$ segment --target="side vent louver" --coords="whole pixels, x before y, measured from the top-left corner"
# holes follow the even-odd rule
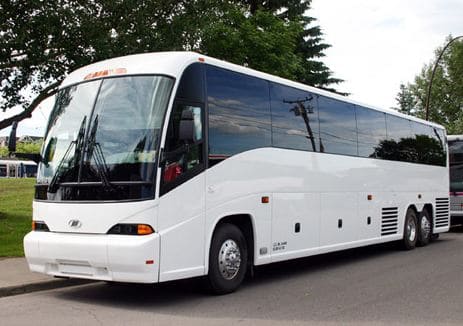
[[[398,230],[398,208],[396,207],[392,207],[388,208],[382,208],[381,232],[381,236],[396,234]]]
[[[449,198],[436,198],[435,213],[435,223],[434,227],[438,228],[441,227],[445,227],[449,226]]]

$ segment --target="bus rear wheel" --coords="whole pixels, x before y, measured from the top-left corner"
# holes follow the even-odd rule
[[[418,225],[419,232],[418,235],[418,240],[417,244],[420,246],[424,246],[428,244],[431,240],[432,234],[432,222],[431,217],[427,209],[423,209],[423,210],[419,216]]]
[[[418,236],[418,225],[416,213],[411,207],[407,211],[405,219],[403,235],[402,246],[405,250],[410,250],[415,248],[417,242]]]
[[[210,250],[209,261],[209,268],[208,279],[211,290],[216,294],[224,294],[233,292],[239,287],[245,277],[248,257],[246,242],[242,232],[238,227],[232,224],[226,223],[218,227],[213,236]]]

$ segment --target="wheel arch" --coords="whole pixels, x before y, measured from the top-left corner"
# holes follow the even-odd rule
[[[208,272],[209,266],[209,255],[213,236],[218,227],[226,223],[231,224],[236,226],[240,229],[244,236],[246,240],[246,244],[248,249],[248,266],[254,265],[255,238],[255,222],[252,214],[246,213],[235,213],[224,215],[216,219],[211,230],[208,234],[208,238],[206,240],[207,247],[205,251],[205,274],[209,273]]]

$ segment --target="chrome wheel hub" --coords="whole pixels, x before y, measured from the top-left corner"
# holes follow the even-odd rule
[[[412,219],[410,219],[407,224],[407,232],[409,241],[413,242],[415,240],[416,236],[416,225]]]
[[[221,247],[219,253],[218,258],[219,268],[220,272],[224,278],[224,279],[229,280],[233,279],[238,273],[240,268],[241,262],[241,254],[238,244],[233,240],[229,239],[224,242]]]

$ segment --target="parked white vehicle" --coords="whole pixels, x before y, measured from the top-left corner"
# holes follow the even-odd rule
[[[407,249],[427,244],[433,235],[449,230],[449,178],[445,129],[441,126],[393,111],[373,108],[321,90],[191,52],[171,52],[127,56],[93,64],[71,73],[62,84],[47,129],[39,166],[33,212],[34,229],[24,238],[25,252],[31,270],[51,275],[112,281],[152,283],[206,275],[215,293],[227,293],[236,289],[252,266],[384,242],[400,240]]]

